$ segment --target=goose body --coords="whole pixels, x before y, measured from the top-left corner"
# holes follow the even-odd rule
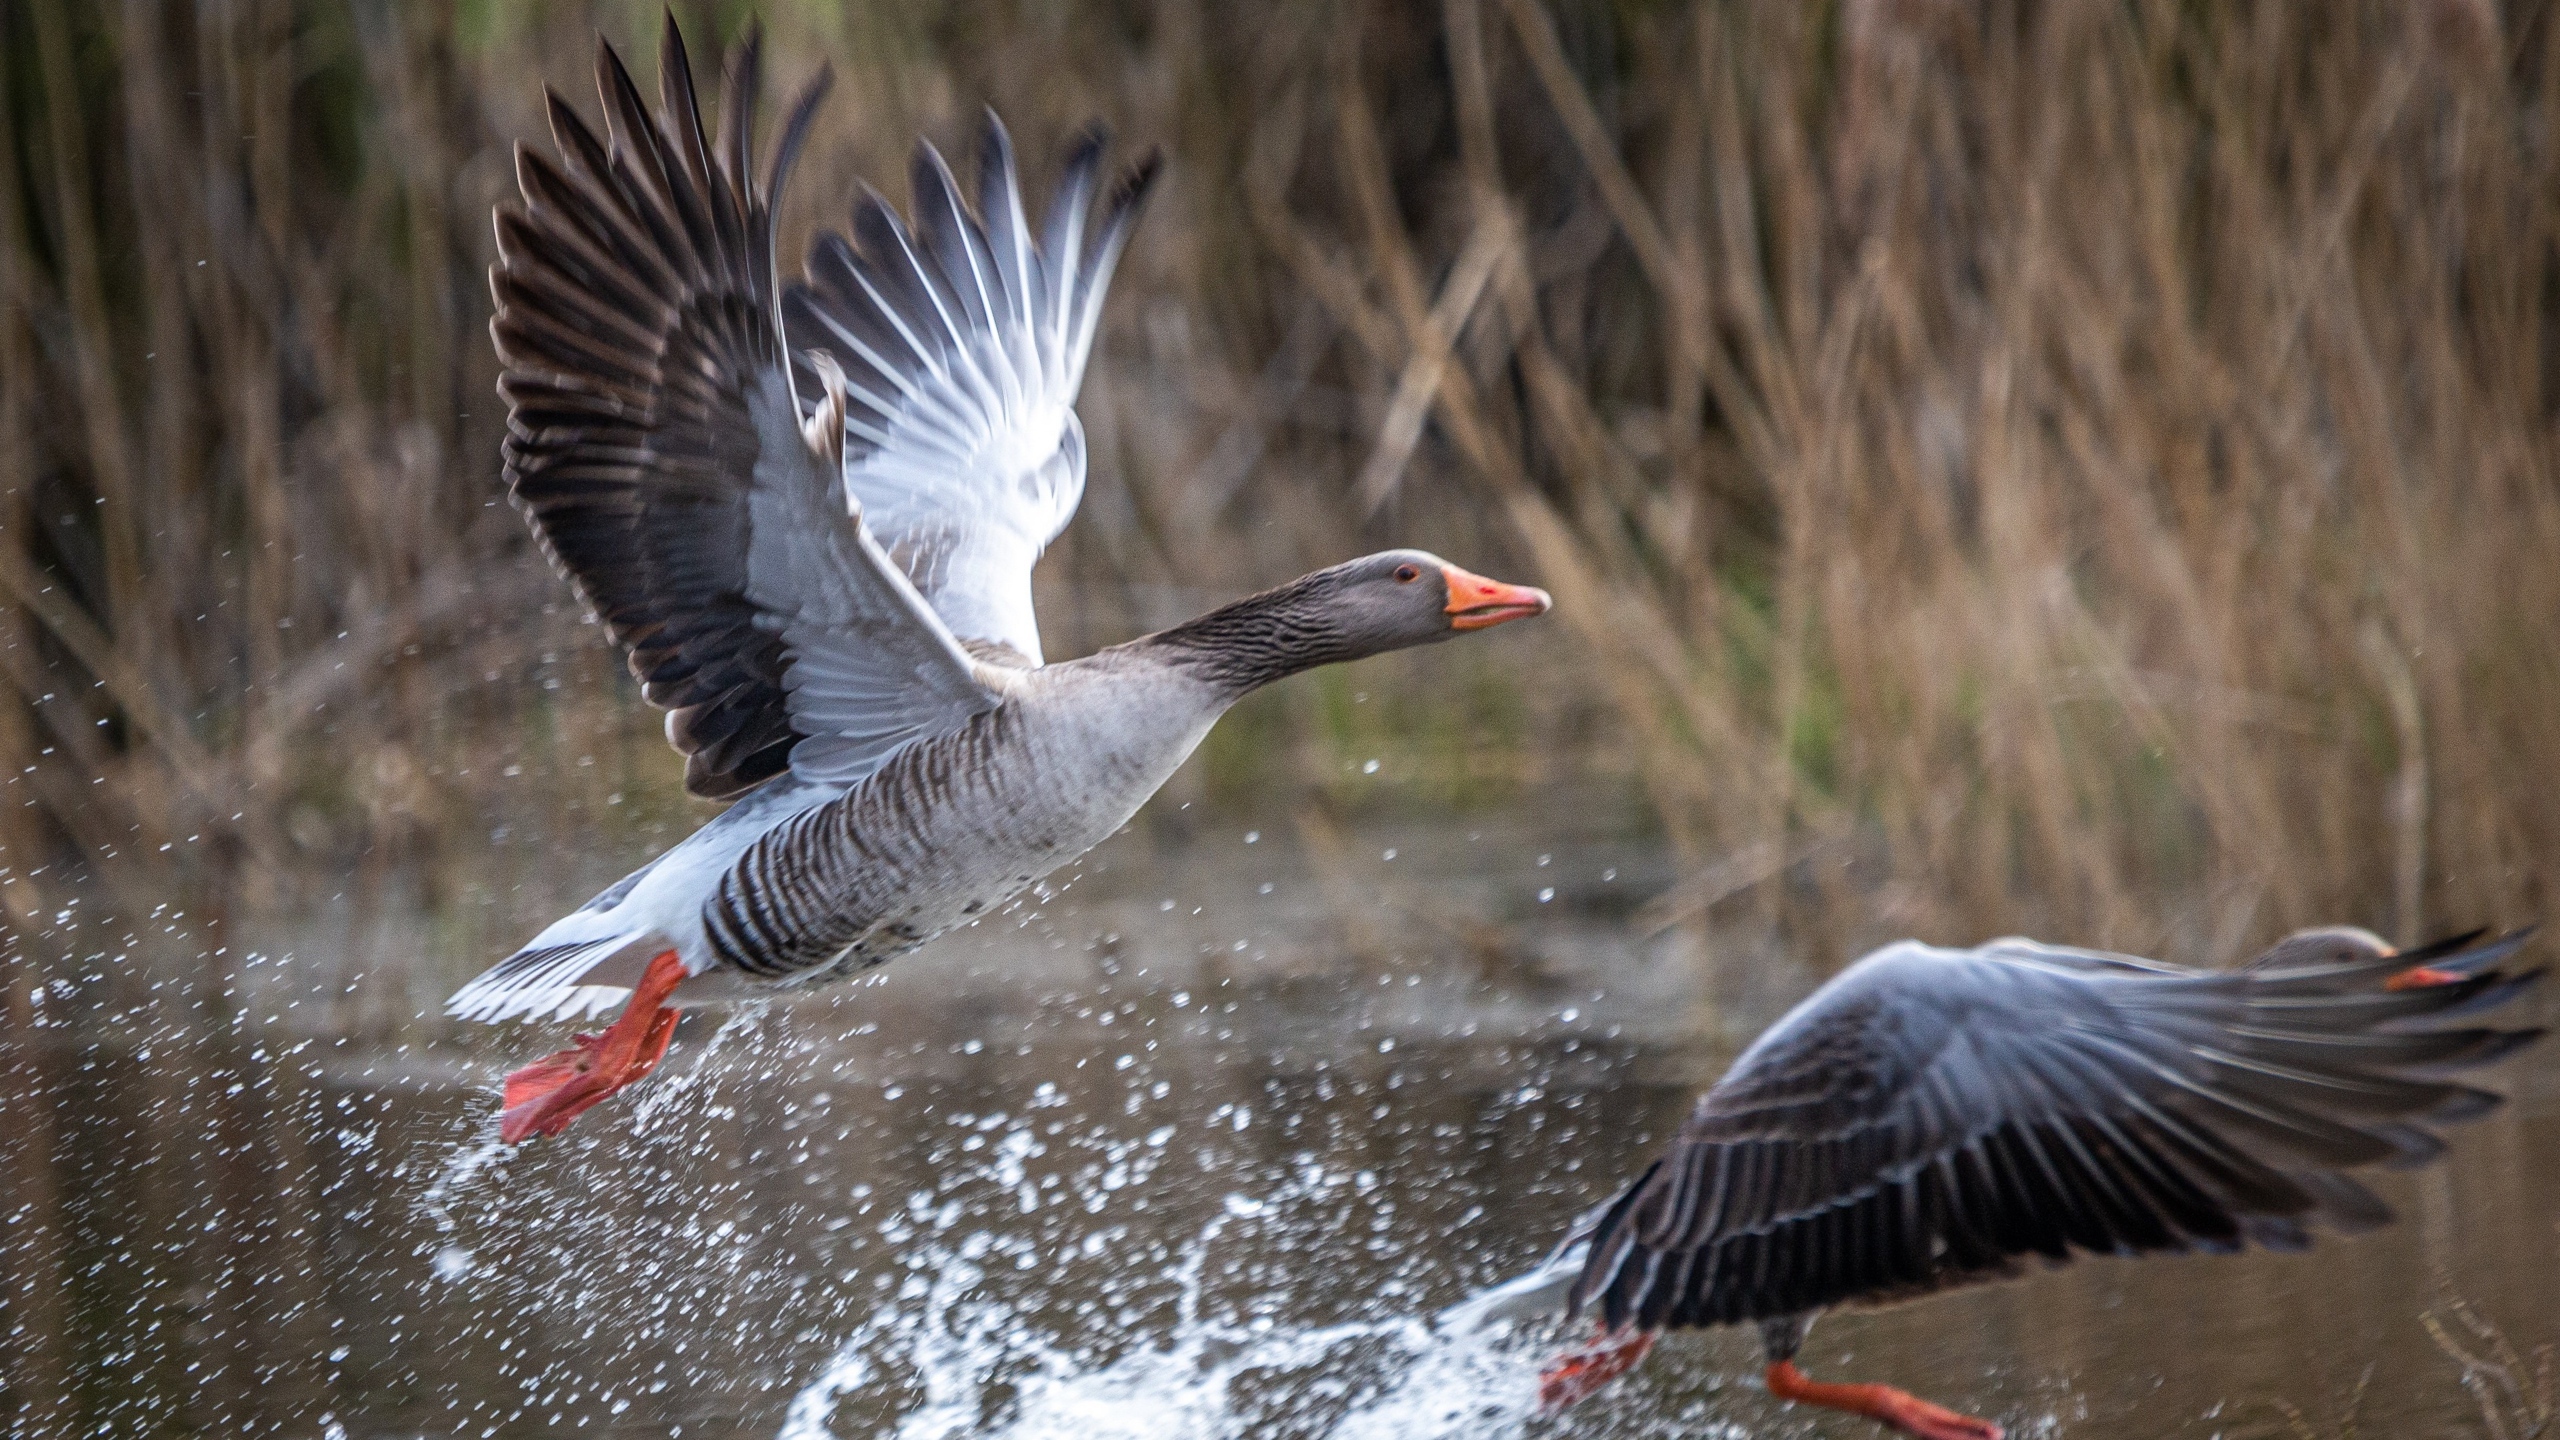
[[[797,100],[761,186],[749,141],[758,77],[753,36],[728,63],[717,143],[698,114],[683,43],[670,18],[654,112],[608,45],[598,49],[605,135],[549,96],[558,160],[519,148],[520,205],[499,210],[495,335],[510,409],[507,480],[543,545],[622,647],[685,762],[688,789],[731,808],[456,992],[447,1008],[474,1020],[572,1019],[627,1005],[612,1028],[509,1077],[503,1135],[547,1133],[656,1064],[673,1032],[673,1006],[737,1000],[840,978],[894,958],[997,907],[1124,825],[1243,694],[1290,674],[1544,612],[1545,593],[1481,578],[1419,550],[1386,551],[1321,570],[1162,632],[1073,661],[1045,665],[1029,586],[1032,563],[1071,517],[1084,483],[1085,447],[1073,405],[1109,278],[1156,170],[1150,158],[1096,205],[1103,142],[1090,137],[1071,155],[1041,231],[1030,226],[1004,130],[989,116],[973,212],[938,152],[918,147],[913,228],[874,193],[855,205],[852,239],[820,235],[801,284],[783,287],[772,269],[772,205],[826,85],[823,75]]]
[[[799,813],[761,836],[723,877],[704,913],[703,944],[723,972],[781,983],[837,978],[895,957],[991,910],[1119,829],[1190,754],[1225,708],[1229,699],[1161,661],[1125,649],[1018,675],[1006,702],[953,733],[911,746],[843,798]]]
[[[1474,1317],[1597,1313],[1601,1336],[1548,1371],[1543,1395],[1559,1409],[1633,1366],[1662,1330],[1741,1323],[1760,1327],[1774,1394],[1856,1412],[1926,1440],[1997,1440],[2000,1428],[1884,1386],[1814,1383],[1792,1364],[1813,1317],[1827,1307],[1888,1303],[2017,1275],[2030,1257],[2305,1248],[2316,1230],[2361,1231],[2389,1221],[2389,1208],[2347,1172],[2358,1167],[2420,1165],[2443,1153],[2437,1128],[2484,1113],[2501,1097],[2452,1078],[2509,1054],[2541,1033],[2467,1023],[2517,997],[2540,972],[2502,972],[2525,935],[2479,945],[2475,934],[2402,954],[2366,931],[2338,928],[2299,932],[2235,971],[2200,972],[2133,957],[2008,939],[1965,950],[1900,942],[1846,969],[1759,1037],[1701,1099],[1666,1154],[1580,1225],[1545,1266],[1472,1302]]]
[[[681,994],[695,1005],[770,996],[778,990],[838,979],[897,957],[994,909],[1122,827],[1203,739],[1231,699],[1138,648],[1120,647],[1085,659],[990,677],[1005,688],[1005,702],[952,731],[902,749],[862,783],[846,788],[780,779],[758,789],[675,847],[544,932],[453,1000],[454,1012],[482,1019],[583,1017],[622,1001],[652,955],[672,947],[691,976]],[[576,975],[571,984],[530,975],[533,964]]]

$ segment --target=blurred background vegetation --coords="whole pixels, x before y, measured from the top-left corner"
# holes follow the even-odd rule
[[[1202,0],[847,4],[677,4],[702,45],[762,18],[781,85],[831,63],[840,81],[783,209],[786,266],[868,176],[898,197],[911,136],[965,150],[982,105],[1001,108],[1043,190],[1047,160],[1090,118],[1170,153],[1171,177],[1122,270],[1083,403],[1095,461],[1084,511],[1039,573],[1052,653],[1079,653],[1350,552],[1411,542],[1555,589],[1557,617],[1501,638],[1280,687],[1228,725],[1153,818],[1510,806],[1530,829],[1610,818],[1678,857],[1655,923],[1733,912],[1820,957],[1887,931],[1962,940],[2009,928],[2208,958],[2302,921],[2353,919],[2395,934],[2532,916],[2560,860],[2560,488],[2553,429],[2560,324],[2552,7],[2467,0],[2277,4],[1459,0],[1231,7]],[[17,1025],[61,972],[153,968],[155,935],[217,1008],[246,934],[291,915],[394,916],[424,978],[389,1004],[410,1014],[572,898],[699,822],[650,713],[502,498],[484,272],[516,142],[539,139],[542,82],[590,107],[594,31],[653,71],[657,12],[648,4],[247,0],[197,6],[5,0],[0,32],[0,927]]]

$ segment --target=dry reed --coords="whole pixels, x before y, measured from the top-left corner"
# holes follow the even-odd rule
[[[1522,559],[1559,593],[1572,683],[1531,685],[1511,746],[1535,756],[1605,716],[1591,769],[1632,771],[1668,838],[1707,869],[1665,916],[1749,896],[1824,953],[1881,929],[1961,936],[2022,924],[2099,942],[2216,954],[2300,920],[2354,918],[2398,934],[2531,913],[2560,846],[2552,406],[2555,24],[2544,6],[1843,3],[1547,8],[1536,0],[1449,0],[1437,7],[1011,6],[922,11],[767,7],[785,77],[830,58],[847,79],[789,210],[787,246],[836,216],[855,175],[896,176],[908,133],[964,143],[978,103],[998,100],[1037,157],[1091,114],[1173,152],[1176,179],[1127,268],[1087,400],[1097,465],[1087,510],[1043,574],[1065,651],[1131,633],[1174,595],[1225,590],[1391,538]],[[229,912],[364,895],[445,912],[507,881],[479,852],[527,813],[572,836],[626,799],[663,831],[687,824],[637,703],[498,500],[482,267],[512,140],[536,133],[535,78],[579,94],[592,24],[653,49],[643,8],[375,7],[273,0],[212,8],[17,6],[0,13],[0,671],[0,898],[23,992],[57,961],[174,927],[219,953]],[[1851,834],[1884,863],[1845,904],[1816,855]],[[1284,760],[1313,721],[1290,701],[1259,722]],[[735,34],[742,7],[686,6],[696,31]],[[118,921],[75,934],[79,903]]]

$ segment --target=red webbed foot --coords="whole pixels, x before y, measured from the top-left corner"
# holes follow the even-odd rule
[[[504,1083],[500,1138],[509,1145],[536,1135],[557,1135],[577,1116],[612,1093],[641,1079],[660,1062],[670,1043],[679,1012],[663,1003],[687,974],[677,953],[669,950],[654,957],[622,1015],[602,1035],[576,1034],[573,1046],[512,1072]]]

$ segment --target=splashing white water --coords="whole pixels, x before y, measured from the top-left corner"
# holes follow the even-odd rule
[[[758,1001],[739,1005],[724,1016],[709,1038],[695,1049],[691,1061],[675,1074],[660,1072],[638,1094],[630,1123],[636,1131],[650,1128],[658,1118],[674,1110],[703,1104],[711,1086],[723,1072],[720,1051],[735,1039],[751,1048],[762,1037],[763,1023],[774,1011],[768,1002]]]
[[[439,1235],[451,1235],[459,1226],[450,1208],[456,1196],[476,1180],[483,1171],[505,1158],[512,1148],[496,1135],[494,1116],[478,1122],[488,1132],[477,1145],[457,1146],[437,1178],[418,1197],[416,1208],[429,1218]]]
[[[1513,1285],[1430,1318],[1404,1316],[1321,1325],[1289,1323],[1266,1314],[1216,1316],[1204,1292],[1222,1234],[1234,1219],[1269,1224],[1284,1212],[1335,1193],[1345,1177],[1307,1165],[1263,1199],[1234,1195],[1154,1277],[1175,1290],[1172,1322],[1162,1334],[1131,1339],[1125,1324],[1105,1324],[1102,1342],[1065,1337],[1033,1296],[1007,1303],[988,1280],[1043,1264],[1043,1255],[1023,1236],[958,1231],[963,1209],[915,1196],[906,1219],[883,1230],[906,1243],[910,1278],[894,1300],[844,1341],[790,1405],[780,1440],[836,1440],[857,1432],[905,1440],[1239,1440],[1246,1436],[1324,1437],[1328,1440],[1491,1440],[1520,1433],[1536,1413],[1538,1362],[1553,1344],[1542,1323],[1515,1326],[1498,1301]],[[1742,1433],[1692,1413],[1678,1417],[1677,1433],[1692,1440]],[[1013,1147],[999,1146],[982,1171],[1003,1186],[1019,1178]],[[919,1395],[922,1399],[891,1422],[880,1397]],[[1087,1305],[1075,1311],[1080,1329],[1109,1312]],[[1320,1230],[1304,1237],[1320,1248],[1340,1238]]]
[[[1412,1317],[1316,1327],[1216,1319],[1200,1314],[1201,1273],[1223,1221],[1213,1221],[1186,1250],[1177,1270],[1183,1289],[1170,1337],[1102,1359],[1046,1333],[1004,1303],[974,1297],[988,1257],[1007,1255],[1014,1247],[984,1234],[969,1237],[956,1253],[937,1242],[920,1248],[910,1262],[933,1277],[849,1338],[791,1404],[781,1440],[836,1440],[836,1408],[908,1371],[924,1399],[886,1432],[900,1440],[1163,1440],[1215,1440],[1274,1433],[1324,1435],[1340,1440],[1427,1440],[1512,1434],[1536,1408],[1534,1355],[1503,1329],[1461,1327],[1442,1332]]]

